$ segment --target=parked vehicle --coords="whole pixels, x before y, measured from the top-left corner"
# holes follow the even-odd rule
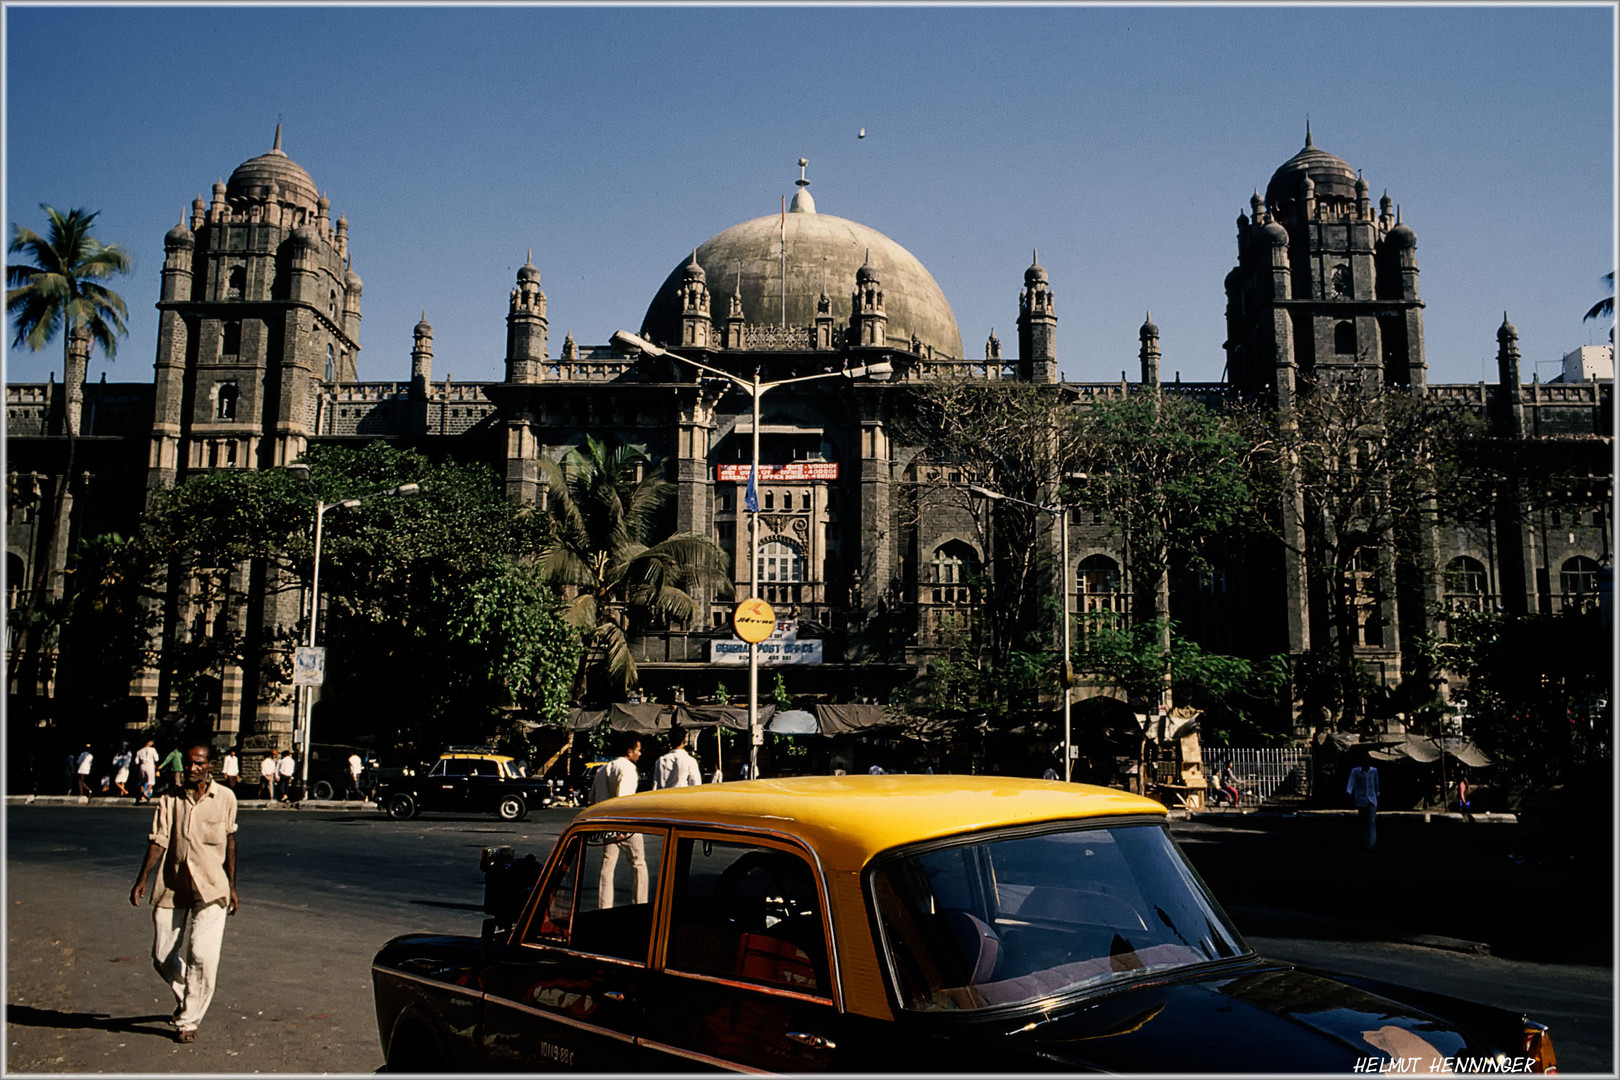
[[[394,820],[408,820],[426,812],[493,813],[506,822],[521,820],[533,809],[551,805],[556,799],[555,786],[544,779],[519,777],[511,757],[487,752],[455,751],[444,754],[428,769],[381,784],[377,793],[378,805]]]
[[[1162,804],[1111,789],[995,777],[893,775],[789,778],[647,792],[604,801],[579,813],[546,860],[486,848],[483,938],[410,935],[388,941],[373,961],[373,985],[379,1032],[388,1070],[760,1071],[977,1072],[1069,1071],[1354,1073],[1393,1068],[1552,1071],[1556,1064],[1548,1029],[1512,1011],[1264,959],[1250,950],[1169,835]]]

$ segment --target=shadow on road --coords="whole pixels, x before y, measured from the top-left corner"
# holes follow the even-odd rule
[[[410,902],[416,906],[422,906],[445,909],[474,912],[483,912],[483,907],[479,904],[471,904],[415,899]]]
[[[148,1034],[167,1039],[173,1039],[173,1028],[168,1024],[169,1016],[162,1014],[125,1017],[116,1017],[101,1013],[67,1012],[9,1003],[6,1007],[6,1023],[26,1026],[62,1029],[89,1029],[120,1033]]]

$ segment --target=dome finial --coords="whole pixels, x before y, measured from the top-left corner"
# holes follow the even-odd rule
[[[798,161],[798,165],[800,169],[800,177],[795,181],[796,185],[802,188],[806,186],[810,183],[805,176],[805,170],[808,164],[808,159],[801,157]]]
[[[1306,124],[1306,131],[1305,148],[1311,148],[1314,146],[1312,139],[1309,117],[1307,113]]]
[[[278,120],[275,131],[272,152],[282,152],[281,139],[281,124]]]

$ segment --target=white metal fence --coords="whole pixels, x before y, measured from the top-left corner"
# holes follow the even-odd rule
[[[1219,786],[1220,769],[1229,760],[1238,779],[1238,787],[1244,801],[1259,804],[1280,793],[1295,793],[1307,796],[1310,792],[1310,753],[1307,748],[1293,747],[1269,748],[1248,748],[1207,745],[1201,748],[1205,774],[1209,779],[1212,791]]]

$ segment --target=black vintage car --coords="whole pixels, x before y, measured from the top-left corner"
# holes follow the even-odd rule
[[[443,754],[431,768],[400,776],[381,784],[376,799],[382,810],[395,820],[410,820],[423,812],[492,813],[506,821],[522,820],[531,810],[551,805],[555,798],[554,784],[543,779],[519,777],[510,756],[491,753],[457,751]]]
[[[385,944],[374,960],[372,985],[387,1070],[565,1070],[606,1073],[671,1070],[938,1072],[1116,1071],[1161,1073],[1551,1071],[1556,1063],[1547,1029],[1514,1012],[1266,960],[1249,949],[1167,833],[1164,806],[1121,792],[1066,783],[955,776],[850,776],[767,780],[665,790],[611,799],[580,812],[546,861],[487,850],[483,937],[404,936]]]

